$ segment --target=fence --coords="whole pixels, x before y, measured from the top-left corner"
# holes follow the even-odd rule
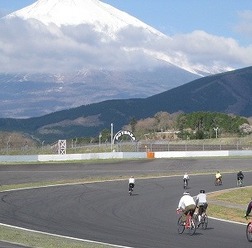
[[[239,140],[237,142],[233,142],[225,143],[216,141],[212,144],[205,142],[192,143],[192,141],[169,142],[167,141],[140,141],[122,142],[118,142],[112,145],[108,142],[103,144],[79,144],[77,145],[67,144],[66,151],[67,154],[71,154],[109,152],[113,151],[118,152],[148,152],[171,151],[202,151],[235,150],[252,150],[252,144],[246,143]],[[28,147],[25,149],[7,149],[9,150],[1,149],[0,154],[5,155],[21,155],[44,154],[57,154],[58,152],[57,147],[48,145],[47,146],[37,147]]]
[[[222,142],[211,144],[202,142],[199,144],[193,144],[187,141],[178,143],[172,142],[152,141],[148,142],[142,141],[138,141],[134,142],[121,142],[115,143],[112,147],[113,150],[117,152],[147,152],[170,151],[207,151],[230,150],[252,150],[252,145],[245,143],[241,142],[237,142],[228,144],[220,143]],[[91,151],[95,150],[100,151],[111,151],[111,146],[107,144],[101,144],[99,146],[95,144],[92,145],[79,146],[74,149],[81,151],[80,150],[82,149],[87,151]]]
[[[159,143],[143,143],[138,147],[138,151],[154,151],[152,152],[160,151],[205,151],[224,150],[247,150],[251,148],[248,145],[244,146],[236,144],[231,145],[221,144],[212,144],[214,145],[206,144],[186,144],[188,143],[182,144],[175,144],[165,143],[167,144]]]

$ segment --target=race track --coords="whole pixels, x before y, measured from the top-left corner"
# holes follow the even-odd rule
[[[211,219],[207,230],[198,229],[193,237],[185,233],[181,235],[177,234],[176,224],[178,216],[175,211],[179,200],[183,192],[181,176],[152,179],[137,179],[133,197],[128,196],[126,180],[89,184],[84,184],[5,192],[0,193],[1,200],[0,207],[0,222],[25,228],[84,239],[92,240],[135,248],[171,248],[204,246],[204,248],[214,248],[251,247],[251,244],[247,242],[245,235],[245,226],[223,222]],[[201,164],[202,168],[215,171],[217,166],[222,163],[221,171],[230,170],[231,163],[234,169],[250,170],[252,160],[246,159],[228,161],[226,169],[224,159],[212,161],[201,159],[193,162],[181,160],[155,160],[155,162],[146,161],[111,164],[101,168],[97,165],[92,166],[98,170],[90,170],[91,166],[78,167],[86,177],[91,173],[111,173],[139,175],[152,172],[155,168],[161,172],[170,166],[177,168],[178,172],[183,173],[186,167],[188,173],[200,170],[197,166]],[[189,189],[192,195],[196,195],[200,189],[204,189],[208,192],[226,188],[235,187],[235,173],[224,174],[224,185],[220,187],[213,186],[213,174],[190,176]],[[27,169],[21,171],[22,165],[20,169],[2,168],[3,173],[11,175],[11,181],[16,177],[19,181],[31,175],[42,180],[46,173],[41,169],[36,171]],[[73,170],[80,173],[76,168],[72,170],[64,166],[58,168],[58,174],[51,173],[49,177],[67,177],[66,171],[70,171],[73,178]],[[252,172],[245,172],[245,185],[252,185]],[[207,164],[211,162],[212,168]],[[194,169],[190,168],[194,164]],[[22,177],[17,177],[18,173]]]

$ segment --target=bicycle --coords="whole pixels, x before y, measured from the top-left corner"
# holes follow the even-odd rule
[[[198,212],[195,216],[195,219],[197,223],[197,224],[198,229],[201,225],[202,229],[206,230],[208,225],[208,217],[206,213],[207,212],[203,212],[201,216],[201,220],[199,223],[198,219],[199,215]]]
[[[187,179],[183,179],[184,183],[183,188],[186,189],[188,188],[188,180]]]
[[[246,229],[246,236],[248,241],[251,242],[252,242],[252,221],[251,221],[247,224]],[[246,218],[247,220],[247,217]]]
[[[178,233],[181,234],[183,233],[185,229],[187,229],[189,233],[190,236],[191,234],[191,237],[194,233],[195,235],[196,229],[196,224],[194,218],[193,219],[191,211],[189,211],[186,216],[186,222],[182,221],[182,214],[179,218],[177,223]],[[182,212],[183,211],[179,210],[177,212],[178,214]]]
[[[132,196],[133,192],[133,185],[131,184],[129,184],[129,195]]]
[[[243,185],[243,179],[239,178],[237,181],[237,185],[238,187],[242,187]]]
[[[220,178],[216,178],[215,181],[215,186],[219,186],[222,185],[222,179]]]

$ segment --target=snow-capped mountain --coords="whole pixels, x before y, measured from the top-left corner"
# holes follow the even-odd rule
[[[0,34],[0,44],[9,44],[1,47],[0,70],[0,83],[2,90],[0,94],[0,100],[4,103],[0,107],[1,117],[12,117],[16,118],[40,116],[52,112],[104,100],[119,98],[137,98],[151,96],[183,84],[205,75],[228,70],[220,66],[214,68],[197,63],[193,64],[182,54],[175,50],[171,44],[172,39],[134,17],[101,1],[95,0],[39,0],[33,4],[10,14],[0,20],[0,26],[4,31],[4,35]]]
[[[162,33],[149,26],[137,19],[124,12],[117,9],[103,2],[96,0],[39,0],[31,5],[13,13],[6,18],[19,17],[25,19],[34,19],[38,20],[46,25],[55,24],[60,27],[61,26],[88,24],[93,25],[96,31],[104,32],[109,33],[113,38],[115,33],[124,28],[130,25],[141,28],[147,30],[152,33],[159,36],[164,36]]]
[[[55,36],[55,29],[51,26],[55,25],[60,28],[83,25],[89,26],[94,31],[100,34],[102,34],[101,41],[103,45],[112,42],[119,43],[120,50],[127,54],[142,54],[148,58],[163,62],[180,68],[194,74],[198,74],[200,76],[209,74],[209,71],[205,68],[197,66],[196,67],[189,64],[175,52],[169,49],[160,50],[160,46],[164,46],[164,43],[168,43],[171,39],[162,33],[146,24],[134,17],[107,4],[98,0],[39,0],[31,5],[8,15],[5,19],[12,19],[16,17],[26,20],[36,20],[46,25]],[[136,36],[139,29],[142,33],[142,37],[134,37],[141,40],[141,44],[138,42],[133,43],[127,40],[126,36],[132,35]],[[56,35],[60,35],[59,30]],[[127,30],[126,34],[122,33]],[[130,31],[134,28],[134,32]],[[126,44],[129,42],[132,44]]]

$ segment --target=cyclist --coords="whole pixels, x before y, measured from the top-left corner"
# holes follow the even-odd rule
[[[221,185],[222,183],[222,176],[220,172],[218,170],[215,175],[216,183],[219,182]]]
[[[135,185],[135,180],[134,176],[131,176],[129,179],[128,185],[129,187],[129,193],[132,189],[132,192]]]
[[[240,179],[242,183],[244,176],[245,175],[241,172],[243,171],[239,171],[237,174],[237,185]]]
[[[198,208],[198,221],[200,225],[202,214],[205,213],[208,206],[206,192],[205,194],[205,190],[200,190],[200,192],[196,197],[196,205]]]
[[[186,172],[183,177],[184,186],[185,185],[187,186],[188,185],[189,177],[189,176]],[[186,183],[187,184],[185,184],[185,183]]]
[[[196,206],[196,204],[192,196],[191,197],[189,192],[184,192],[182,197],[180,199],[177,209],[177,211],[182,210],[183,214],[182,215],[182,221],[185,222],[186,220],[186,216],[190,211],[190,215],[193,216]]]
[[[244,217],[247,218],[247,215],[248,217],[252,209],[252,197],[251,200],[248,205],[247,208],[246,213]]]

